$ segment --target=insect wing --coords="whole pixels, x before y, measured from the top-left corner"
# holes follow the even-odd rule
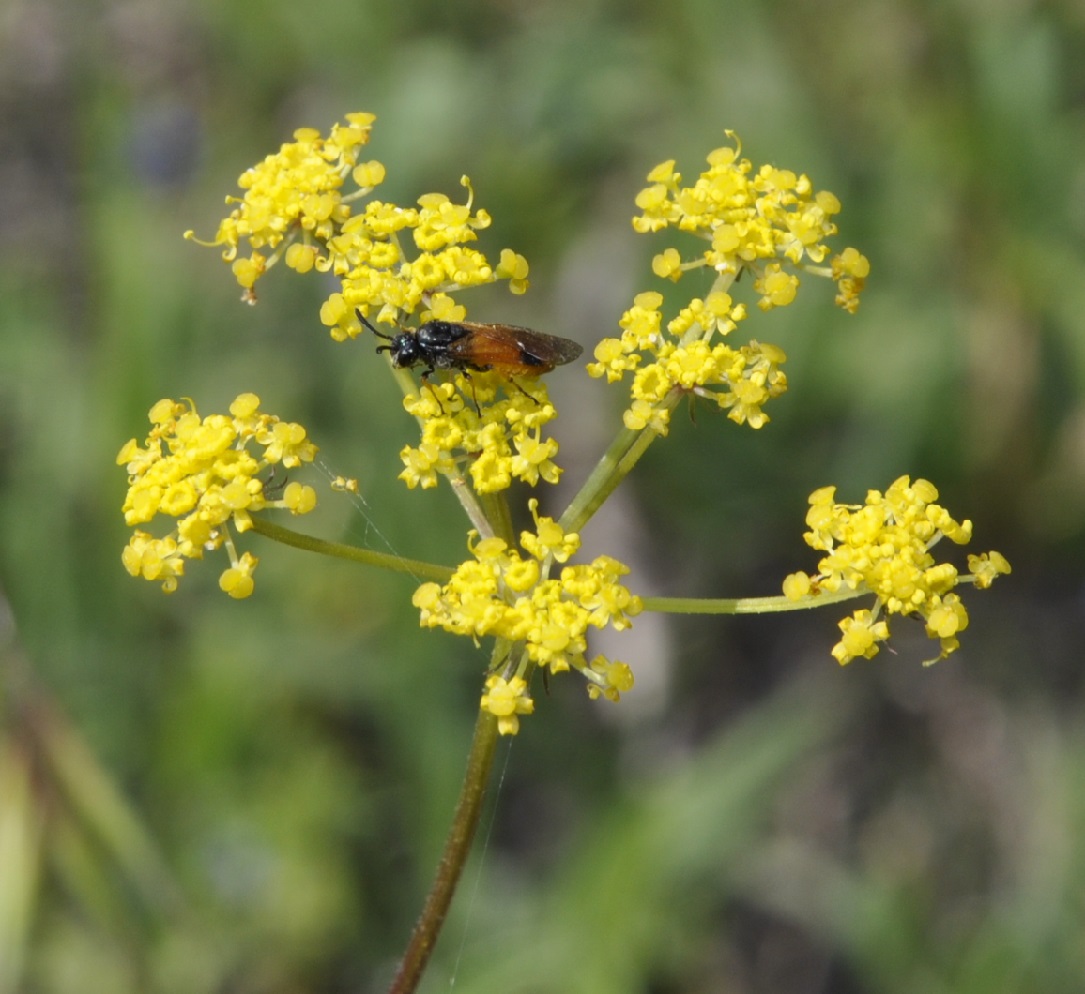
[[[452,348],[474,364],[491,366],[510,375],[533,375],[547,372],[556,366],[572,362],[582,354],[583,349],[578,343],[518,326],[499,324],[477,324],[464,322],[464,326],[470,330],[469,335],[453,344]]]
[[[450,342],[447,347],[448,354],[469,367],[481,369],[495,369],[507,375],[521,374],[524,365],[522,351],[515,338],[509,334],[510,326],[491,324],[477,324],[464,322],[461,326],[466,330],[466,334]]]

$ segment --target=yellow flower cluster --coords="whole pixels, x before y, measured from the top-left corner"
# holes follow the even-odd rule
[[[221,223],[212,245],[224,245],[223,258],[231,264],[239,284],[249,292],[271,263],[278,260],[285,244],[290,247],[287,264],[302,272],[315,268],[327,271],[329,261],[315,246],[326,244],[352,215],[341,188],[351,175],[361,189],[370,189],[383,179],[384,169],[379,163],[358,164],[359,149],[368,142],[374,115],[350,114],[346,125],[335,125],[326,140],[313,128],[295,130],[293,142],[282,144],[281,149],[241,175],[237,184],[246,193],[241,197],[227,196],[226,203],[239,205]],[[248,242],[252,254],[238,259],[238,251],[243,240]],[[191,230],[184,236],[195,240]],[[274,253],[271,259],[264,249]],[[293,241],[300,234],[301,243]]]
[[[368,113],[347,114],[347,124],[335,125],[326,138],[314,129],[299,129],[291,142],[239,177],[244,196],[226,198],[235,208],[221,224],[212,245],[222,245],[224,259],[232,263],[235,276],[251,301],[255,282],[280,259],[298,272],[333,273],[340,287],[323,305],[320,316],[337,341],[358,336],[362,329],[355,309],[397,325],[422,308],[420,320],[463,320],[464,314],[448,295],[458,290],[505,279],[515,294],[527,291],[527,260],[506,248],[495,266],[480,252],[464,245],[477,239],[476,231],[488,227],[492,220],[483,209],[473,213],[468,178],[460,180],[469,192],[467,204],[454,204],[445,194],[433,193],[420,197],[415,208],[369,199],[359,211],[354,203],[369,196],[385,179],[385,167],[378,161],[359,162],[360,149],[368,143],[375,116]],[[251,254],[238,258],[241,242],[248,242]],[[404,231],[412,232],[413,250],[404,244]],[[356,189],[342,192],[349,178]]]
[[[473,194],[466,176],[461,181],[468,191],[467,204],[455,204],[444,194],[425,194],[410,208],[367,198],[385,179],[385,167],[377,161],[360,162],[360,150],[368,143],[375,115],[357,112],[333,127],[326,138],[313,129],[298,129],[293,140],[238,179],[245,196],[226,198],[235,208],[221,224],[212,245],[220,245],[251,302],[255,281],[280,259],[299,272],[331,273],[339,282],[321,308],[320,317],[337,342],[355,338],[363,331],[360,314],[394,327],[403,327],[409,318],[458,322],[466,319],[466,309],[450,295],[469,287],[506,279],[513,293],[526,292],[528,265],[523,256],[504,248],[496,265],[469,244],[492,222],[487,212],[472,209]],[[477,374],[467,383],[457,376],[458,396],[448,384],[406,399],[405,407],[424,422],[420,445],[403,449],[407,486],[435,486],[438,473],[453,471],[466,452],[472,456],[471,474],[479,492],[491,492],[509,486],[512,479],[555,482],[561,473],[553,461],[557,443],[540,435],[541,426],[556,415],[541,384],[532,388],[540,409],[528,412],[518,396],[473,420],[466,401],[478,413],[481,399],[496,397],[495,378]],[[239,248],[247,241],[251,253],[239,258]],[[343,192],[349,179],[357,189]]]
[[[513,390],[498,374],[473,372],[469,379],[459,374],[452,383],[426,384],[418,393],[407,396],[404,407],[422,422],[422,436],[419,446],[405,446],[400,453],[405,467],[400,477],[410,489],[435,487],[439,475],[457,475],[465,463],[476,493],[491,493],[509,488],[514,478],[534,487],[541,480],[556,484],[562,470],[552,461],[558,450],[556,441],[542,435],[542,428],[557,415],[548,398],[545,386],[537,381]],[[498,386],[503,388],[507,396],[497,401]]]
[[[417,590],[412,601],[420,611],[420,624],[479,639],[488,635],[525,647],[527,661],[555,673],[576,668],[589,682],[590,694],[615,700],[634,683],[628,665],[600,657],[588,662],[586,634],[589,627],[623,630],[642,609],[642,602],[618,581],[629,569],[611,557],[601,556],[588,565],[564,565],[557,579],[548,577],[552,562],[565,563],[581,545],[577,534],[567,534],[553,519],[537,515],[537,500],[529,502],[536,522],[536,531],[521,533],[520,544],[525,556],[497,537],[479,540],[474,532],[469,547],[473,558],[462,564],[447,584],[426,583]],[[511,680],[506,674],[490,680],[482,705],[504,721],[503,733],[515,732],[515,714],[530,713],[531,703],[525,683],[515,683],[525,673],[517,672]]]
[[[786,391],[787,379],[780,367],[786,360],[785,352],[776,346],[754,341],[735,349],[722,342],[710,340],[714,334],[727,335],[745,315],[744,307],[734,304],[729,294],[719,291],[693,300],[667,327],[668,336],[661,333],[663,295],[652,291],[639,294],[619,322],[624,330],[620,339],[604,339],[595,349],[596,362],[587,367],[589,374],[613,382],[633,370],[632,403],[622,416],[626,427],[635,430],[647,428],[666,435],[672,406],[665,401],[677,391],[709,399],[728,412],[729,419],[758,429],[770,420],[762,405]],[[642,366],[645,356],[651,356],[653,361]]]
[[[233,598],[249,597],[253,588],[252,573],[259,561],[249,553],[238,556],[229,528],[231,522],[239,533],[251,528],[251,513],[267,508],[283,508],[298,516],[311,511],[317,502],[313,488],[296,483],[287,483],[278,499],[271,499],[275,484],[258,476],[271,467],[292,468],[313,460],[317,451],[303,427],[260,412],[258,396],[248,393],[239,395],[230,406],[230,416],[214,414],[202,419],[191,403],[161,399],[148,413],[153,426],[143,446],[131,438],[118,453],[117,464],[126,466],[130,486],[122,509],[129,527],[144,524],[161,514],[178,519],[175,528],[162,539],[137,529],[123,553],[122,562],[131,575],[160,582],[165,593],[175,590],[187,559],[201,559],[205,551],[226,547],[232,564],[220,577],[220,587]],[[250,445],[261,447],[258,453],[250,452]]]
[[[673,159],[662,163],[648,174],[649,185],[635,199],[642,213],[632,221],[637,232],[654,232],[671,226],[697,235],[710,244],[693,260],[683,263],[676,249],[669,249],[654,259],[654,272],[677,281],[685,271],[703,267],[737,278],[744,269],[752,272],[763,310],[792,302],[799,280],[794,268],[821,275],[834,275],[840,292],[856,302],[870,265],[854,248],[831,260],[833,269],[839,267],[839,275],[809,268],[823,263],[830,251],[824,240],[838,232],[832,217],[842,209],[837,197],[827,191],[814,191],[809,177],[765,164],[754,173],[751,161],[740,157],[741,147],[733,132],[726,132],[736,144],[715,149],[707,157],[708,167],[691,187],[683,187]],[[839,286],[846,277],[847,287]]]
[[[626,427],[666,433],[673,405],[683,393],[714,400],[737,423],[759,428],[769,420],[762,406],[786,390],[786,378],[780,367],[787,358],[780,348],[755,341],[735,349],[714,338],[727,336],[748,313],[726,292],[744,271],[750,272],[762,311],[790,304],[797,294],[800,272],[835,279],[838,289],[837,304],[854,313],[870,264],[855,249],[847,249],[823,267],[830,250],[824,240],[838,231],[832,218],[840,209],[839,201],[828,191],[815,192],[808,177],[765,165],[755,172],[731,132],[735,145],[715,149],[708,157],[708,167],[691,187],[684,187],[671,159],[648,173],[649,184],[635,200],[642,213],[632,221],[636,232],[655,232],[672,226],[709,244],[688,260],[672,245],[654,257],[652,266],[656,276],[676,282],[690,270],[708,270],[715,275],[710,294],[692,299],[664,329],[660,308],[664,300],[660,293],[641,293],[620,321],[622,336],[600,342],[588,373],[614,382],[633,372],[632,402],[624,417]]]
[[[901,476],[883,493],[871,489],[863,505],[835,504],[835,487],[823,487],[811,495],[806,521],[811,530],[803,536],[809,546],[826,553],[815,577],[799,572],[785,578],[784,593],[793,600],[842,589],[871,591],[878,600],[874,611],[857,611],[839,624],[844,637],[833,647],[833,655],[842,665],[859,656],[872,659],[889,635],[888,625],[880,613],[921,616],[925,621],[928,637],[940,639],[941,659],[958,648],[957,634],[968,626],[968,615],[954,587],[966,581],[985,589],[998,575],[1010,573],[1010,565],[998,551],[968,558],[971,573],[962,577],[951,563],[937,563],[929,550],[944,537],[962,546],[971,539],[972,522],[957,523],[943,507],[935,503],[939,493],[929,481]]]

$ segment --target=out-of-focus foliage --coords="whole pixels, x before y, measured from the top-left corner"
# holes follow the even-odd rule
[[[632,198],[655,163],[674,156],[689,175],[733,127],[753,159],[803,171],[842,200],[841,229],[872,261],[870,282],[855,318],[831,307],[831,287],[757,321],[788,353],[789,391],[757,434],[700,409],[652,449],[612,513],[591,524],[584,541],[633,561],[638,592],[714,596],[777,593],[784,574],[815,565],[801,541],[806,494],[832,482],[846,500],[906,473],[934,480],[950,513],[974,519],[978,546],[1003,550],[1016,572],[969,605],[973,620],[955,659],[924,671],[925,639],[840,671],[827,653],[837,634],[834,614],[638,623],[622,648],[639,681],[619,706],[587,703],[571,684],[540,698],[491,795],[492,819],[423,989],[571,992],[685,991],[861,994],[1080,991],[1085,955],[1085,722],[1080,661],[1085,534],[1085,14],[1075,2],[619,3],[99,3],[11,0],[0,14],[0,850],[0,992],[379,991],[391,976],[435,864],[462,770],[484,661],[442,634],[418,631],[407,582],[265,544],[257,595],[236,604],[198,567],[172,598],[122,571],[124,477],[112,460],[160,396],[190,396],[207,412],[252,389],[272,411],[308,427],[330,472],[360,478],[365,507],[326,497],[311,532],[451,564],[460,559],[465,523],[449,494],[401,488],[397,452],[414,431],[384,366],[366,344],[335,345],[317,319],[320,290],[282,270],[262,282],[259,306],[243,307],[226,267],[179,237],[186,227],[210,236],[238,174],[303,125],[325,128],[351,109],[379,114],[372,153],[389,166],[388,197],[403,203],[430,189],[456,195],[465,171],[495,224],[484,236],[529,256],[534,290],[524,299],[480,292],[471,317],[527,324],[593,346],[650,277],[651,240],[631,233]],[[575,371],[554,374],[563,464],[575,485],[618,423],[619,399]]]

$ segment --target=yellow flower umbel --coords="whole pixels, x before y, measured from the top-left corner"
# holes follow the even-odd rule
[[[658,277],[677,282],[689,271],[706,270],[714,274],[710,293],[693,299],[663,328],[661,293],[640,293],[620,321],[622,336],[599,343],[589,374],[614,382],[633,372],[632,402],[624,417],[626,427],[666,433],[672,408],[683,393],[712,400],[736,422],[760,429],[769,419],[762,406],[786,390],[786,378],[780,367],[787,357],[779,347],[754,341],[735,349],[721,341],[747,317],[747,309],[726,292],[744,271],[751,274],[761,310],[788,305],[795,299],[802,273],[836,279],[838,305],[854,313],[870,264],[855,249],[847,249],[824,266],[829,250],[824,240],[837,232],[833,219],[841,203],[828,191],[815,192],[808,177],[766,165],[754,172],[751,161],[741,158],[737,138],[734,145],[715,149],[708,157],[708,167],[691,187],[684,187],[671,159],[649,172],[649,184],[635,200],[642,213],[632,221],[636,232],[654,232],[673,227],[708,243],[688,259],[673,245],[655,256],[652,269]]]
[[[249,553],[238,556],[230,525],[240,534],[251,527],[251,513],[268,508],[284,508],[296,515],[307,513],[316,505],[315,490],[295,482],[287,484],[277,500],[269,496],[276,489],[270,479],[259,475],[280,466],[289,469],[313,460],[317,450],[301,425],[284,422],[272,415],[259,412],[259,397],[250,393],[239,395],[230,407],[230,415],[199,416],[191,402],[159,401],[149,412],[152,429],[142,448],[133,437],[121,450],[116,461],[129,472],[129,490],[122,509],[128,526],[145,524],[160,514],[177,519],[176,526],[161,539],[137,528],[121,558],[130,575],[161,582],[164,592],[175,590],[187,559],[202,559],[204,552],[226,546],[231,564],[220,577],[220,587],[233,598],[249,597],[253,588],[252,573],[259,561]]]
[[[469,546],[473,558],[462,564],[447,584],[426,583],[417,590],[413,599],[423,625],[479,639],[490,635],[514,647],[507,656],[515,671],[492,676],[481,704],[501,719],[501,734],[516,733],[516,714],[530,713],[532,706],[525,681],[537,665],[553,673],[576,669],[588,680],[591,695],[615,700],[634,683],[628,665],[598,657],[588,663],[586,634],[589,627],[625,630],[643,605],[618,581],[629,569],[611,557],[601,556],[588,565],[564,565],[557,579],[548,577],[553,563],[566,563],[580,546],[579,536],[565,533],[553,519],[537,515],[537,501],[530,501],[537,531],[521,533],[523,555],[498,537],[479,540],[476,532]]]
[[[882,614],[916,615],[924,619],[928,636],[939,639],[942,659],[958,647],[957,634],[968,626],[968,616],[958,594],[952,592],[960,583],[972,583],[981,588],[989,587],[997,575],[1010,573],[1010,565],[999,552],[969,557],[970,574],[961,576],[952,564],[936,562],[930,551],[943,537],[962,545],[971,540],[972,522],[957,523],[936,500],[939,493],[930,482],[900,477],[884,492],[869,490],[864,505],[842,505],[834,502],[835,487],[825,487],[811,494],[806,521],[811,530],[803,536],[808,545],[826,553],[815,576],[799,572],[785,578],[784,593],[793,600],[843,589],[872,591],[877,600],[874,610],[861,610],[839,623],[843,636],[833,649],[833,655],[842,665],[859,656],[872,658],[890,633]]]
[[[540,480],[556,484],[562,470],[552,461],[559,447],[554,439],[542,436],[541,429],[557,415],[542,386],[536,382],[506,392],[501,400],[496,399],[501,380],[495,373],[474,373],[468,378],[459,374],[453,383],[429,384],[419,392],[411,394],[404,400],[407,411],[420,419],[422,434],[419,446],[405,446],[400,454],[405,467],[399,477],[411,488],[436,486],[439,475],[458,476],[466,469],[476,493],[492,493],[509,488],[514,478],[535,487]]]
[[[246,292],[246,299],[254,303],[253,285],[285,253],[287,265],[300,272],[329,269],[330,258],[322,248],[352,215],[349,200],[358,194],[343,196],[342,187],[350,176],[363,192],[381,182],[385,172],[379,162],[358,164],[359,149],[368,142],[373,114],[350,114],[346,125],[335,125],[326,139],[311,127],[295,130],[293,142],[283,144],[281,149],[241,175],[237,184],[246,193],[241,197],[227,196],[226,203],[239,205],[221,223],[214,240],[207,244],[223,246],[223,259],[231,263],[235,277]],[[249,255],[237,257],[243,241],[249,243]],[[196,241],[191,230],[184,236]]]
[[[421,323],[431,319],[462,320],[465,314],[448,295],[465,288],[507,279],[512,293],[524,293],[528,287],[526,259],[506,248],[495,265],[476,249],[467,247],[492,220],[484,210],[473,212],[469,179],[460,179],[469,192],[467,204],[455,204],[444,193],[423,194],[412,208],[378,200],[366,200],[385,179],[385,167],[378,160],[359,162],[361,148],[368,143],[375,114],[347,114],[347,124],[335,125],[326,138],[310,127],[297,130],[292,141],[238,178],[245,195],[226,199],[237,206],[221,224],[214,240],[202,244],[219,245],[250,300],[255,282],[280,259],[298,272],[332,273],[341,287],[324,304],[320,315],[337,341],[356,337],[363,331],[356,310],[396,325],[417,313]],[[243,243],[248,242],[250,254],[237,258]],[[413,246],[407,244],[404,233],[410,232]],[[355,188],[343,192],[348,179]]]
[[[466,176],[460,181],[468,191],[467,203],[457,204],[441,193],[423,194],[412,208],[370,198],[385,177],[385,166],[376,160],[360,161],[361,149],[368,143],[375,115],[355,112],[325,137],[313,129],[299,129],[291,142],[239,177],[244,196],[226,198],[236,206],[209,244],[220,245],[249,301],[254,302],[254,283],[280,259],[297,272],[331,273],[338,285],[321,307],[320,317],[336,341],[354,339],[364,331],[359,313],[396,331],[411,321],[465,321],[468,312],[452,295],[467,288],[505,280],[514,294],[527,292],[527,259],[506,247],[495,264],[471,244],[492,221],[486,210],[473,210],[473,192]],[[479,494],[507,488],[513,480],[556,482],[561,472],[553,461],[558,444],[540,434],[543,425],[556,416],[543,383],[533,382],[529,390],[536,403],[495,375],[473,373],[407,396],[404,407],[421,420],[421,444],[403,449],[404,471],[400,477],[411,487],[434,487],[440,474],[460,475],[469,464],[471,480]],[[501,386],[508,399],[495,402]]]

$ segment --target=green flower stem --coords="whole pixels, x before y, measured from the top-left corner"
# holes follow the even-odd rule
[[[774,613],[804,610],[869,595],[869,589],[862,587],[856,590],[847,589],[833,593],[825,593],[793,600],[783,595],[745,598],[721,599],[650,597],[642,598],[644,610],[668,613],[703,614],[721,614],[728,615]]]
[[[561,517],[559,523],[566,532],[579,532],[633,468],[647,449],[661,435],[651,428],[635,429],[623,428],[614,438],[586,481]],[[677,404],[683,392],[673,388],[661,405],[671,410]]]
[[[460,476],[446,476],[454,493],[472,525],[482,538],[489,538],[494,536],[495,530],[490,518],[479,497],[464,477]]]
[[[480,709],[468,760],[468,764],[452,824],[434,882],[408,944],[388,994],[411,994],[415,991],[435,945],[471,847],[481,814],[483,796],[492,768],[497,736],[497,717]]]
[[[495,533],[505,537],[497,527],[500,519],[491,517],[489,512],[473,489],[462,475],[446,475],[451,487],[473,526],[483,538],[493,537]],[[407,397],[429,388],[424,381],[418,385],[409,370],[394,367],[389,357],[388,365],[403,394]],[[425,419],[415,416],[421,433],[425,427]]]
[[[559,520],[561,526],[565,532],[579,532],[621,481],[629,470],[621,474],[619,467],[643,436],[650,433],[648,429],[638,430],[623,428],[610,444],[583,485]]]
[[[327,541],[296,532],[261,518],[253,517],[251,530],[266,537],[292,547],[374,566],[409,575],[415,579],[445,583],[452,577],[454,571],[450,568],[399,556]]]
[[[635,429],[624,428],[617,435],[559,521],[565,532],[579,532],[582,528],[636,464],[652,442],[661,435],[651,428]],[[736,277],[736,273],[717,273],[710,292],[728,292]],[[660,410],[672,411],[687,391],[673,386],[659,406]],[[706,335],[695,325],[683,339],[683,344]]]
[[[486,518],[495,536],[505,540],[510,547],[515,547],[516,539],[513,528],[511,510],[505,493],[501,492],[481,494],[478,499]]]

